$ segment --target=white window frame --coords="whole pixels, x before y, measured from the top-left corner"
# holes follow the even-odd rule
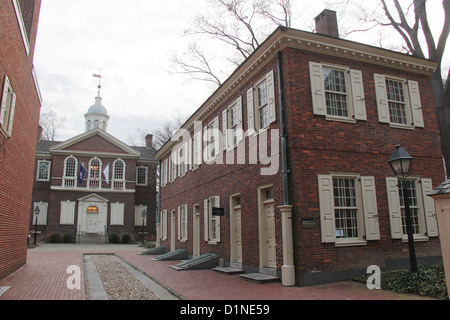
[[[220,196],[213,196],[204,200],[204,236],[205,236],[204,240],[209,244],[215,245],[220,242],[220,216],[212,216],[212,207],[220,207]]]
[[[88,167],[88,188],[91,189],[101,189],[102,187],[102,162],[100,158],[96,157],[90,159]],[[93,168],[92,164],[94,161],[98,161],[98,171],[93,170]]]
[[[126,186],[126,176],[125,178],[126,172],[126,164],[124,160],[120,159],[116,159],[113,163],[113,167],[111,183],[111,187],[115,190],[125,190]],[[122,172],[118,171],[119,167],[118,163],[122,163],[122,167],[121,171]],[[122,175],[121,179],[120,175]]]
[[[78,162],[77,158],[71,155],[65,158],[64,163],[63,184],[62,183],[63,188],[76,188],[77,184],[77,174]],[[68,175],[68,163],[72,158],[74,161],[74,170],[73,175]]]
[[[11,137],[15,112],[16,100],[16,95],[13,90],[11,83],[7,75],[5,75],[4,80],[2,93],[0,105],[0,132],[7,138]]]
[[[374,74],[374,80],[376,93],[378,113],[379,122],[389,124],[392,128],[409,129],[414,129],[417,127],[424,128],[424,122],[420,94],[419,86],[417,81],[385,74]],[[393,122],[390,116],[389,102],[393,102],[388,99],[388,95],[386,81],[389,80],[394,81],[402,84],[404,99],[406,122],[405,124]]]
[[[204,136],[205,148],[204,152],[206,152],[205,160],[209,162],[215,159],[219,155],[220,151],[220,142],[219,121],[219,117],[217,116],[205,126],[204,131]],[[214,155],[212,155],[212,151],[214,151]]]
[[[414,241],[425,241],[432,237],[438,236],[438,231],[437,222],[434,204],[434,200],[427,195],[433,190],[431,179],[418,177],[411,177],[407,180],[415,182],[416,191],[417,205],[411,206],[411,208],[417,210],[418,218],[417,222],[420,232],[413,235]],[[386,177],[386,184],[388,199],[388,204],[391,232],[391,239],[401,239],[404,241],[408,241],[407,234],[404,233],[404,208],[401,204],[399,182],[397,178],[393,177]],[[410,198],[410,205],[412,202]]]
[[[227,107],[222,113],[222,130],[224,145],[224,149],[231,149],[237,146],[243,138],[243,134],[242,107],[242,97],[240,96]],[[232,121],[235,120],[235,123]]]
[[[322,243],[335,243],[335,246],[343,246],[366,245],[368,240],[380,240],[380,232],[379,227],[375,181],[374,177],[364,176],[357,174],[346,174],[335,173],[328,175],[318,175],[320,212]],[[336,219],[335,197],[333,179],[340,179],[338,178],[349,179],[353,179],[355,183],[357,217],[358,229],[358,236],[353,238],[337,238]]]
[[[168,229],[167,226],[167,219],[168,215],[167,210],[162,210],[160,213],[160,224],[161,236],[161,240],[167,240]]]
[[[15,12],[18,23],[22,38],[25,49],[27,55],[29,55],[30,46],[27,33],[26,30],[24,21],[21,9],[20,10],[20,5],[18,0],[12,0],[12,2]]]
[[[192,146],[193,149],[192,154],[193,152],[192,161],[192,169],[194,170],[198,168],[202,163],[202,133],[201,131],[194,133],[194,136]]]
[[[264,130],[269,129],[271,124],[276,121],[275,99],[274,78],[274,73],[272,69],[261,79],[254,84],[247,92],[247,105],[248,127],[248,135]],[[267,92],[266,97],[267,101],[263,105],[259,105],[258,94],[258,88],[262,83],[266,83],[266,88]],[[260,110],[263,108],[267,108],[267,123],[265,126],[261,126],[260,115]]]
[[[313,107],[313,114],[324,116],[328,120],[354,123],[358,120],[367,120],[367,115],[366,110],[362,72],[359,70],[350,69],[349,67],[334,64],[324,63],[319,63],[311,61],[309,63],[310,79]],[[326,102],[326,95],[327,91],[325,87],[323,68],[333,69],[344,72],[346,92],[347,116],[342,116],[329,114]]]
[[[38,160],[37,166],[36,181],[39,181],[46,182],[50,181],[51,163],[51,161],[47,160]],[[46,170],[45,171],[46,177],[41,177],[41,173],[43,173],[45,172],[41,170],[41,164],[46,164],[47,166]]]
[[[141,165],[136,167],[136,185],[141,186],[147,186],[148,184],[148,166],[145,166]],[[145,182],[144,183],[140,183],[139,181],[139,177],[140,173],[142,176],[142,172],[141,170],[144,170],[144,178]],[[139,172],[141,171],[141,173]]]

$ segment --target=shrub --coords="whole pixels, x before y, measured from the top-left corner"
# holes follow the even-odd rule
[[[120,238],[117,234],[113,233],[109,236],[109,242],[112,243],[116,244],[120,242]]]
[[[131,239],[131,236],[128,234],[124,234],[122,237],[122,243],[129,243]]]
[[[64,233],[62,240],[63,243],[72,243],[72,238],[71,234],[67,234],[69,233],[65,234]]]
[[[49,240],[50,243],[60,243],[61,241],[61,237],[59,233],[54,233],[50,235]]]

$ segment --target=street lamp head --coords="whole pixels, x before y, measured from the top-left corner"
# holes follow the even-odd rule
[[[146,209],[143,209],[142,213],[142,217],[145,218],[147,214]]]
[[[389,164],[394,173],[395,176],[399,176],[403,178],[403,179],[407,177],[410,173],[412,168],[412,163],[413,159],[406,150],[398,145],[396,145],[396,149],[392,153],[388,161]]]
[[[37,205],[34,210],[35,215],[39,215],[40,211],[40,209]]]

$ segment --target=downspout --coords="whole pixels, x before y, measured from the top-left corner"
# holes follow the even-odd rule
[[[276,52],[278,75],[278,95],[280,124],[281,134],[280,132],[281,148],[282,174],[283,182],[283,205],[278,207],[281,213],[282,227],[283,253],[283,264],[281,270],[282,285],[286,286],[295,286],[295,272],[293,248],[292,212],[293,207],[290,203],[289,198],[289,173],[287,155],[287,133],[285,121],[284,106],[284,95],[282,81],[282,52]]]
[[[161,202],[161,167],[162,163],[160,159],[159,161],[158,170],[158,181],[157,200],[156,220],[156,247],[160,247],[160,237],[161,233],[160,226],[160,222]]]

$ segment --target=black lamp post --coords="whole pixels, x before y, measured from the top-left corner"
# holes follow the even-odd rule
[[[414,242],[412,224],[410,209],[410,203],[408,191],[408,182],[406,179],[409,175],[412,169],[412,165],[413,157],[410,156],[406,150],[397,145],[395,150],[392,153],[388,161],[389,164],[393,171],[395,176],[401,179],[401,183],[403,194],[404,203],[405,211],[406,229],[408,238],[410,263],[411,272],[417,272],[417,263]]]
[[[40,212],[40,209],[37,205],[34,210],[35,216],[35,224],[34,241],[34,245],[36,245],[37,233],[37,226],[38,216]]]
[[[143,221],[142,223],[143,227],[142,234],[142,245],[144,245],[145,233],[145,218],[147,214],[146,209],[143,209],[142,214]]]

